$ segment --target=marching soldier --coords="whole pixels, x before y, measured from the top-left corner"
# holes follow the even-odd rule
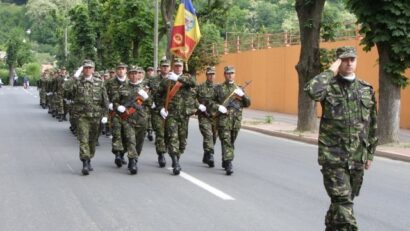
[[[147,137],[149,141],[153,141],[153,129],[152,122],[151,118],[150,107],[147,107],[147,109],[149,113],[147,113]],[[153,67],[148,67],[147,70],[146,74],[146,78],[144,79],[147,84],[149,83],[149,79],[155,77],[155,72]]]
[[[137,174],[137,166],[138,158],[141,154],[146,132],[147,113],[146,106],[149,106],[153,103],[147,98],[149,97],[147,93],[144,89],[145,88],[143,80],[144,74],[145,74],[142,68],[137,68],[136,66],[132,66],[128,73],[128,81],[123,85],[119,87],[118,91],[114,93],[113,100],[113,106],[118,111],[123,124],[125,137],[126,137],[126,147],[128,154],[128,168],[131,174]]]
[[[105,88],[101,80],[93,76],[94,68],[94,62],[90,60],[84,60],[82,74],[77,82],[76,80],[71,88],[74,98],[74,106],[76,111],[79,112],[78,125],[78,138],[80,145],[80,160],[83,162],[82,175],[88,175],[89,171],[93,171],[91,164],[91,160],[95,154],[95,149],[98,135],[100,121],[106,124],[107,120],[108,104],[108,99]]]
[[[201,133],[203,137],[203,145],[204,153],[203,157],[202,162],[206,164],[210,167],[214,167],[214,147],[217,137],[216,118],[211,115],[215,114],[211,111],[211,106],[213,101],[215,97],[215,86],[214,82],[215,76],[215,67],[206,67],[206,81],[198,86],[197,87],[197,99],[199,103],[198,110],[198,114],[199,128]]]
[[[127,65],[123,64],[124,63],[119,63],[116,68],[116,73],[115,77],[111,79],[106,82],[106,86],[108,97],[110,102],[109,106],[111,123],[112,123],[112,152],[115,156],[114,162],[117,167],[122,167],[122,165],[127,163],[124,158],[126,150],[125,145],[125,139],[124,132],[121,119],[117,111],[113,106],[113,97],[117,92],[119,88],[126,84],[127,80],[126,74],[127,72]]]
[[[308,82],[304,90],[312,99],[321,103],[322,109],[322,117],[320,122],[318,163],[322,166],[322,172],[325,188],[331,200],[330,206],[325,219],[326,231],[339,230],[359,230],[353,211],[353,199],[358,196],[363,182],[364,170],[370,169],[378,140],[376,133],[377,125],[377,110],[374,90],[370,84],[357,78],[355,72],[357,63],[355,47],[339,47],[336,51],[337,59],[328,70],[321,73]]]
[[[158,163],[161,168],[166,167],[166,162],[164,154],[168,151],[166,149],[165,138],[165,127],[164,120],[160,114],[160,110],[163,105],[157,105],[155,102],[159,101],[158,91],[162,80],[166,79],[168,74],[170,70],[170,65],[169,60],[164,59],[160,61],[160,74],[154,77],[148,78],[148,86],[154,102],[151,107],[151,121],[155,134],[155,142],[156,152],[158,156]]]
[[[222,166],[225,170],[227,175],[231,175],[233,172],[233,167],[232,162],[234,158],[234,144],[241,127],[242,113],[242,108],[249,107],[251,103],[250,99],[240,87],[235,82],[235,70],[233,66],[226,66],[224,69],[225,82],[216,86],[215,91],[215,96],[213,106],[213,110],[218,111],[219,113],[217,125],[218,127],[218,134],[221,142],[222,150]]]
[[[160,108],[160,114],[165,121],[165,130],[168,152],[172,160],[173,173],[176,175],[180,174],[181,168],[179,162],[180,157],[185,148],[187,136],[187,112],[185,92],[190,92],[192,87],[193,89],[196,84],[195,78],[194,78],[187,74],[182,74],[182,61],[178,59],[173,64],[181,67],[174,68],[174,72],[177,68],[177,73],[170,72],[167,79],[162,80],[158,91],[158,95],[156,103]]]

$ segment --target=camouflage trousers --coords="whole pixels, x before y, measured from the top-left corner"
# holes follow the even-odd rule
[[[64,105],[63,96],[59,94],[58,93],[55,97],[55,102],[57,113],[61,115],[62,114],[64,114]]]
[[[132,122],[125,121],[124,120],[123,125],[125,132],[126,142],[126,146],[128,154],[128,158],[133,158],[138,159],[142,151],[143,146],[146,133],[146,127],[136,126],[131,123]]]
[[[177,117],[169,116],[166,120],[166,134],[168,153],[171,155],[180,156],[185,150],[186,146],[186,142],[188,135],[188,125],[189,117],[186,118],[185,116]]]
[[[42,105],[46,105],[47,101],[46,103],[46,92],[44,90],[40,89],[39,94],[40,100],[40,104]]]
[[[347,167],[335,167],[323,166],[321,170],[323,177],[325,188],[331,200],[331,203],[325,219],[326,231],[354,231],[358,230],[357,222],[354,216],[353,207],[353,201],[354,197],[359,195],[360,189],[362,185],[364,172],[363,168],[350,169]]]
[[[95,153],[95,149],[97,140],[99,134],[98,134],[100,119],[99,117],[79,117],[78,119],[77,134],[77,138],[80,144],[80,159],[83,160],[88,160],[94,157]]]
[[[112,152],[113,154],[120,153],[125,153],[126,149],[126,141],[125,132],[123,126],[123,121],[121,121],[121,119],[118,115],[114,115],[112,118],[112,144]]]
[[[167,152],[166,148],[165,139],[165,132],[164,119],[155,111],[151,111],[151,118],[152,124],[155,134],[155,145],[157,154],[162,154]]]
[[[150,111],[150,109],[147,109],[146,113],[147,115],[147,131],[152,131],[153,129],[153,127],[151,117],[152,117]]]
[[[206,116],[202,115],[199,115],[198,118],[200,131],[203,137],[203,146],[204,152],[210,153],[214,153],[214,146],[218,135],[216,123],[216,119],[214,118],[210,118]]]
[[[79,114],[74,110],[72,105],[70,105],[69,108],[69,119],[70,125],[73,129],[77,129],[78,120],[79,116]]]
[[[219,138],[221,142],[222,152],[222,159],[226,161],[227,160],[233,160],[234,158],[234,144],[239,132],[239,129],[230,129],[227,127],[220,127],[219,126],[218,131]]]

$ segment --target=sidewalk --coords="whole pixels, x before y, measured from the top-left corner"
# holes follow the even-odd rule
[[[279,113],[262,111],[250,109],[244,109],[243,116],[242,128],[270,135],[294,140],[313,144],[317,144],[318,132],[305,132],[301,133],[296,131],[297,119],[296,115],[285,114]],[[375,155],[385,157],[392,159],[410,162],[410,130],[405,129],[401,129],[399,134],[401,143],[393,145],[380,145],[377,147]]]

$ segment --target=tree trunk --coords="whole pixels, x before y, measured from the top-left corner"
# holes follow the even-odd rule
[[[9,65],[9,86],[14,86],[14,80],[15,72],[14,67],[13,65]]]
[[[400,103],[401,99],[400,92],[401,94],[400,87],[392,82],[392,77],[382,69],[387,62],[388,64],[390,60],[389,55],[391,47],[388,43],[376,43],[379,55],[379,100],[378,127],[379,144],[394,143],[398,143],[399,139],[400,109]]]
[[[316,109],[316,105],[303,90],[306,83],[312,78],[320,72],[320,55],[319,51],[320,37],[320,31],[321,17],[324,6],[325,0],[310,1],[306,0],[297,0],[295,6],[299,21],[301,44],[301,49],[299,61],[295,68],[298,73],[299,82],[298,93],[298,114],[297,131],[315,131],[317,128]]]
[[[176,6],[176,0],[161,0],[161,12],[163,20],[164,24],[165,22],[165,27],[167,38],[167,43],[166,56],[169,58],[171,56],[169,48],[169,44],[171,39],[171,35],[173,23],[173,17],[175,12]]]

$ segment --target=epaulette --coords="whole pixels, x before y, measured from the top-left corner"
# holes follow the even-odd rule
[[[371,88],[373,88],[373,86],[369,83],[363,80],[359,79],[358,82],[363,85],[367,86]]]

